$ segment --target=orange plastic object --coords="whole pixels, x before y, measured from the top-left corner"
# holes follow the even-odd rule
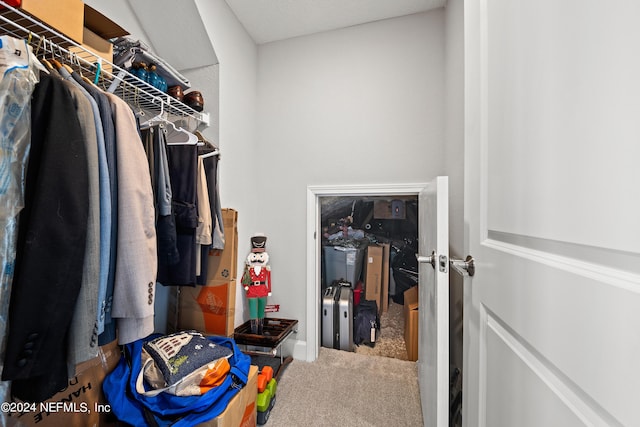
[[[268,383],[273,377],[273,368],[270,366],[264,366],[261,371],[261,374],[265,375],[267,378],[266,382]]]
[[[267,376],[261,373],[259,373],[257,379],[257,381],[258,393],[262,393],[265,389],[268,383]]]

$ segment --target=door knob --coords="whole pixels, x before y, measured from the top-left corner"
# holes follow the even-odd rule
[[[432,251],[431,255],[427,256],[422,256],[416,253],[415,255],[418,262],[421,263],[430,263],[433,268],[435,269],[436,257],[435,251]]]
[[[450,263],[451,267],[459,273],[464,276],[468,276],[473,277],[475,273],[475,263],[473,257],[470,255],[468,255],[465,260],[454,259],[450,259]]]

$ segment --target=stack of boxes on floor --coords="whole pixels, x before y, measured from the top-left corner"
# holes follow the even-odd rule
[[[170,302],[170,307],[177,308],[177,312],[169,315],[168,331],[195,329],[206,335],[233,336],[234,326],[236,295],[238,229],[237,228],[238,212],[232,209],[222,209],[225,244],[224,250],[211,250],[207,258],[208,268],[206,286],[182,287],[171,297],[178,299]],[[256,401],[258,388],[258,367],[251,366],[247,384],[229,403],[226,410],[219,416],[203,425],[207,427],[223,427],[254,426],[258,417]]]
[[[238,237],[237,224],[238,212],[232,209],[222,209],[223,224],[225,235],[225,245],[224,250],[211,250],[207,258],[208,266],[207,281],[205,286],[187,287],[181,287],[179,291],[177,316],[169,316],[170,323],[177,318],[177,325],[168,325],[169,331],[190,329],[194,329],[208,335],[232,336],[234,332],[234,326],[236,294],[237,260],[237,249]],[[174,303],[169,306],[175,307]]]

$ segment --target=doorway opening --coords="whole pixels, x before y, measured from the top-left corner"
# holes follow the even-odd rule
[[[323,281],[322,253],[323,249],[323,233],[330,230],[323,230],[323,202],[330,205],[332,200],[344,199],[335,203],[339,205],[346,204],[348,199],[353,206],[353,201],[398,200],[410,201],[411,204],[415,198],[417,215],[417,197],[427,184],[413,184],[356,185],[348,186],[344,185],[336,186],[309,186],[307,194],[307,224],[308,232],[307,257],[307,295],[306,342],[307,360],[312,361],[317,358],[321,344],[321,325],[320,310]],[[372,228],[379,226],[372,218],[372,222],[365,222]]]
[[[351,311],[355,320],[348,333],[354,345],[349,344],[346,350],[361,354],[388,357],[409,361],[404,331],[404,292],[418,284],[418,265],[415,255],[418,251],[418,197],[414,195],[368,195],[364,196],[320,196],[321,238],[321,292],[318,298],[323,298],[329,288],[340,288],[345,286],[351,289],[347,294],[353,302]],[[327,320],[326,308],[323,303],[320,320],[323,337],[320,345],[334,349],[333,331],[327,331],[328,327],[322,319]],[[366,325],[374,318],[376,310],[378,321],[376,332]],[[339,328],[340,336],[347,332]]]

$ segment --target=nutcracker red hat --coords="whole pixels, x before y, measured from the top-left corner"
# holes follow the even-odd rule
[[[254,253],[258,253],[265,252],[266,243],[267,237],[260,233],[257,233],[257,234],[251,237],[251,252]]]

